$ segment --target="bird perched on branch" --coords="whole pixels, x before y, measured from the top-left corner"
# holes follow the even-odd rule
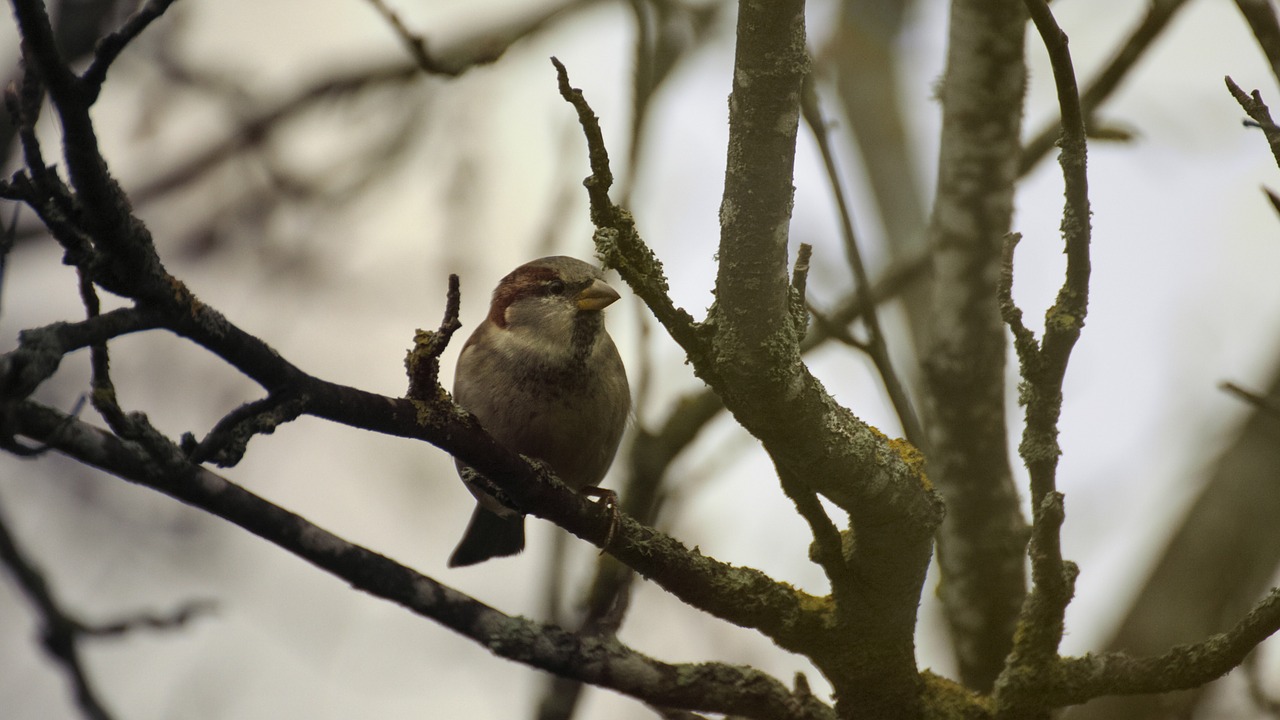
[[[622,361],[604,325],[603,310],[620,297],[604,280],[601,271],[585,262],[565,256],[551,256],[525,263],[503,278],[494,291],[488,315],[463,346],[455,373],[454,397],[499,442],[511,451],[543,461],[568,485],[578,491],[597,486],[613,461],[630,409],[629,387]],[[464,535],[449,560],[450,567],[473,565],[494,557],[515,555],[524,549],[524,514],[507,507],[469,480],[476,471],[457,461],[458,472],[479,502]]]

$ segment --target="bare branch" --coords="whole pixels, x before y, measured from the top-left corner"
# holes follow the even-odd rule
[[[24,61],[38,73],[48,92],[62,128],[63,154],[81,212],[84,231],[97,248],[111,253],[114,261],[94,266],[92,281],[123,296],[141,298],[163,304],[188,291],[164,270],[145,225],[132,214],[129,201],[111,174],[99,149],[96,133],[89,111],[94,97],[83,81],[72,73],[59,53],[44,5],[38,0],[11,0],[21,33]]]
[[[407,356],[405,362],[409,377],[409,386],[406,397],[418,400],[430,400],[438,398],[443,391],[438,380],[440,367],[439,358],[447,347],[453,335],[462,326],[459,319],[460,305],[460,281],[456,273],[449,276],[444,315],[438,330],[430,332],[419,330],[415,333],[414,346]]]
[[[210,600],[195,600],[183,604],[175,610],[162,614],[146,612],[135,613],[109,622],[92,624],[82,623],[80,629],[83,634],[97,638],[118,637],[138,630],[165,631],[180,629],[199,617],[211,614],[217,609],[217,602]]]
[[[1148,5],[1146,14],[1137,26],[1125,39],[1108,63],[1086,86],[1081,95],[1082,110],[1088,126],[1092,126],[1095,112],[1114,92],[1169,25],[1176,13],[1186,4],[1186,0],[1155,0]],[[1035,135],[1024,144],[1018,175],[1025,175],[1041,161],[1053,148],[1061,135],[1061,121],[1054,121]]]
[[[840,216],[842,236],[847,260],[854,276],[856,297],[867,310],[862,317],[868,332],[868,340],[865,349],[875,365],[901,424],[907,440],[918,447],[924,447],[925,437],[923,429],[903,383],[890,358],[888,348],[871,293],[871,286],[857,241],[851,212],[840,178],[825,121],[823,117],[813,79],[810,75],[805,82],[801,106],[803,116],[817,143]]]
[[[1021,399],[1026,407],[1026,424],[1019,451],[1030,473],[1033,520],[1030,554],[1034,585],[1024,604],[1013,649],[995,690],[997,703],[1004,708],[1043,707],[1039,686],[1049,682],[1058,662],[1058,650],[1064,630],[1064,612],[1073,595],[1077,568],[1061,559],[1060,530],[1064,515],[1062,495],[1056,491],[1056,471],[1060,450],[1057,440],[1064,377],[1070,355],[1084,324],[1088,301],[1090,220],[1086,159],[1087,147],[1084,120],[1067,40],[1044,0],[1025,0],[1027,9],[1048,51],[1054,74],[1063,127],[1060,160],[1066,188],[1066,204],[1061,225],[1066,247],[1067,263],[1064,284],[1046,314],[1044,340],[1037,346],[1013,305],[1009,290],[1014,239],[1007,241],[1002,271],[1001,306],[1013,329],[1024,383]]]
[[[1229,91],[1252,121],[1253,125],[1263,131],[1278,166],[1280,166],[1280,129],[1272,119],[1268,107],[1262,99],[1260,92],[1255,89],[1251,94],[1247,94],[1235,83],[1231,77],[1227,75],[1225,82]]]
[[[369,4],[386,20],[414,59],[419,68],[428,73],[441,73],[445,72],[428,55],[425,38],[410,31],[395,11],[388,7],[383,0],[368,0]]]
[[[215,311],[205,305],[178,310],[176,318],[165,318],[165,326],[199,343],[272,391],[298,398],[307,414],[383,433],[426,440],[445,448],[482,473],[522,507],[559,524],[579,536],[601,546],[613,522],[609,512],[567,488],[542,467],[533,465],[497,444],[469,414],[460,413],[452,402],[393,399],[328,383],[301,372],[261,342],[222,318],[217,326],[205,327],[198,317],[212,318]],[[753,570],[731,567],[686,549],[677,542],[624,516],[609,552],[687,602],[740,625],[757,628],[784,646],[794,646],[798,636],[815,631],[821,622],[820,613],[803,608],[814,599]],[[37,335],[24,334],[24,345],[9,355],[0,356],[0,386],[13,387],[17,378],[29,378],[23,386],[51,374],[49,358],[63,347],[89,341],[119,329],[103,321],[133,320],[125,328],[138,330],[143,320],[154,321],[153,314],[113,312],[80,324],[51,326]],[[132,427],[154,456],[162,457],[170,471],[189,465],[185,453],[176,446],[166,451],[164,444],[144,423]],[[749,607],[739,602],[745,587],[758,600]],[[62,337],[68,328],[79,331]]]
[[[413,32],[384,0],[367,0],[389,25],[413,58],[416,67],[427,74],[454,77],[460,76],[475,66],[491,64],[497,62],[511,45],[543,28],[553,19],[565,12],[594,4],[598,0],[565,0],[559,4],[549,6],[524,19],[513,23],[508,27],[470,39],[463,48],[438,56],[428,51],[427,39],[423,35]]]
[[[592,218],[597,227],[594,239],[597,253],[608,267],[615,269],[650,309],[667,331],[692,358],[702,356],[706,350],[700,327],[688,312],[674,305],[670,298],[668,283],[660,261],[639,235],[630,213],[614,204],[607,194],[614,180],[597,118],[579,89],[571,87],[566,68],[555,58],[551,58],[556,69],[561,96],[574,107],[586,136],[592,173],[584,182],[590,198]]]
[[[1236,0],[1237,8],[1248,24],[1271,68],[1276,81],[1280,81],[1280,25],[1273,6],[1268,0]]]
[[[70,616],[59,603],[42,572],[13,536],[4,517],[0,513],[0,561],[9,569],[19,588],[36,610],[40,618],[43,647],[68,674],[74,688],[76,702],[84,716],[90,720],[110,720],[111,716],[96,692],[82,661],[79,642],[84,636],[81,623]]]
[[[1280,417],[1280,399],[1271,397],[1248,390],[1232,382],[1227,381],[1220,383],[1219,388],[1252,405],[1260,411],[1276,417]]]
[[[191,433],[185,433],[180,442],[182,449],[193,463],[212,462],[220,467],[231,467],[239,463],[247,451],[248,443],[256,435],[273,433],[275,429],[300,417],[306,408],[306,398],[287,391],[282,391],[261,399],[243,404],[220,419],[202,441],[197,442]]]
[[[1176,646],[1164,654],[1152,657],[1134,658],[1122,653],[1110,653],[1063,659],[1052,684],[1044,689],[1045,699],[1054,707],[1080,703],[1105,695],[1125,695],[1169,692],[1197,687],[1224,675],[1237,666],[1263,641],[1280,631],[1280,587],[1274,589],[1231,629],[1196,643]]]
[[[81,77],[91,98],[90,103],[97,97],[105,80],[108,69],[127,45],[165,12],[175,0],[149,0],[141,7],[118,29],[105,37],[98,43],[93,61]]]
[[[75,323],[61,322],[42,327],[25,330],[19,333],[19,348],[0,356],[0,385],[7,397],[25,397],[55,372],[66,353],[96,344],[121,335],[159,327],[162,320],[157,313],[139,308],[121,308]]]
[[[628,694],[651,704],[762,718],[811,718],[835,720],[831,710],[808,695],[794,694],[776,680],[751,668],[719,664],[671,665],[642,655],[613,640],[584,639],[557,627],[507,615],[374,552],[348,542],[206,470],[183,462],[178,452],[159,463],[136,444],[128,444],[111,435],[29,400],[9,406],[22,434],[44,442],[81,461],[166,494],[228,520],[310,562],[366,592],[391,601],[482,644],[498,656]]]

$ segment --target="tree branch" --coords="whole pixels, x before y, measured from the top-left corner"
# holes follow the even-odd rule
[[[1231,629],[1196,643],[1177,646],[1158,656],[1137,658],[1118,652],[1063,659],[1051,685],[1042,689],[1051,707],[1082,703],[1099,696],[1159,693],[1195,688],[1220,677],[1239,665],[1260,643],[1280,631],[1280,587],[1274,589]]]
[[[110,259],[90,268],[92,281],[118,294],[162,303],[189,292],[164,270],[146,227],[132,215],[128,200],[112,176],[101,154],[89,110],[95,98],[94,90],[72,73],[59,54],[47,13],[41,0],[11,0],[21,35],[24,60],[40,75],[61,123],[64,154],[72,186],[83,212],[84,229],[96,247],[110,253]]]
[[[127,45],[165,12],[175,0],[148,0],[145,5],[139,8],[120,28],[103,38],[96,47],[93,61],[82,75],[81,79],[90,95],[90,103],[96,100],[106,76],[108,69]]]
[[[1154,0],[1148,5],[1146,14],[1137,26],[1125,39],[1116,52],[1100,72],[1088,82],[1081,96],[1081,104],[1087,127],[1093,125],[1095,112],[1115,91],[1171,22],[1176,13],[1186,4],[1186,0]],[[1023,177],[1040,162],[1053,148],[1061,135],[1061,120],[1055,120],[1027,141],[1023,148],[1018,175]]]
[[[1272,119],[1268,108],[1259,91],[1255,89],[1251,94],[1246,94],[1233,80],[1230,76],[1225,76],[1225,82],[1229,91],[1256,126],[1263,131],[1278,166],[1280,166],[1280,129]]]
[[[1280,82],[1280,25],[1273,6],[1268,0],[1236,0],[1237,7],[1249,26],[1272,70],[1274,79]]]
[[[542,467],[536,467],[497,444],[469,414],[460,413],[450,401],[397,400],[328,383],[300,372],[260,341],[225,320],[210,328],[200,323],[200,318],[210,319],[217,312],[206,306],[191,306],[163,319],[163,325],[197,342],[259,382],[271,393],[298,399],[289,412],[305,413],[364,429],[433,442],[479,470],[525,509],[599,545],[604,542],[612,518],[608,512],[565,487]],[[768,578],[757,571],[729,566],[691,552],[673,540],[624,516],[609,550],[627,564],[691,604],[736,624],[757,628],[785,647],[796,648],[797,637],[813,631],[823,622],[820,611],[812,611],[814,599]],[[55,369],[57,354],[104,336],[137,330],[152,323],[160,324],[153,312],[118,310],[81,323],[52,325],[37,332],[26,332],[18,349],[0,358],[0,387],[31,389]],[[759,601],[748,607],[740,602],[745,587]]]
[[[841,223],[841,232],[847,260],[854,277],[855,292],[860,304],[868,309],[862,316],[869,337],[865,350],[875,366],[901,424],[906,439],[919,448],[923,448],[925,441],[924,432],[906,389],[890,358],[888,348],[871,293],[871,284],[862,258],[853,224],[852,212],[845,197],[826,125],[812,77],[806,77],[802,98],[802,114],[817,143],[837,207]]]
[[[42,644],[46,651],[65,671],[71,680],[76,702],[84,716],[90,720],[109,720],[112,716],[100,699],[82,662],[79,642],[84,636],[82,625],[63,610],[43,574],[18,544],[2,514],[0,514],[0,562],[8,568],[19,588],[36,610],[40,618]]]
[[[1007,432],[1005,371],[1007,344],[996,298],[1000,249],[1011,223],[1026,79],[1024,48],[1026,16],[1019,0],[958,0],[952,4],[946,75],[940,87],[943,117],[936,196],[929,229],[934,284],[931,343],[924,355],[924,420],[928,435],[928,473],[947,501],[947,516],[937,535],[941,598],[965,685],[980,691],[989,691],[1007,656],[1025,592],[1026,525],[1010,465]]]
[[[849,562],[854,576],[875,592],[855,594],[847,604],[836,603],[837,627],[848,641],[832,641],[829,627],[806,643],[807,653],[836,685],[841,703],[871,714],[893,707],[909,715],[919,710],[920,680],[914,665],[913,635],[916,608],[931,548],[931,536],[943,508],[923,480],[923,465],[910,445],[892,442],[834,401],[799,359],[802,326],[796,324],[786,268],[787,229],[791,200],[791,167],[799,118],[800,83],[807,69],[802,4],[795,2],[746,2],[739,7],[737,65],[731,102],[729,167],[722,213],[722,241],[716,303],[706,323],[694,326],[684,311],[671,311],[662,274],[653,272],[652,253],[637,240],[631,218],[608,200],[607,158],[591,110],[561,74],[561,92],[577,109],[587,136],[594,173],[586,182],[595,220],[614,223],[596,230],[597,251],[623,275],[685,351],[697,374],[719,394],[739,422],[763,442],[785,482],[804,482],[848,511],[859,536]]]
[[[1063,382],[1070,355],[1083,327],[1087,309],[1089,275],[1090,210],[1086,167],[1087,147],[1084,120],[1067,40],[1044,0],[1026,0],[1027,9],[1046,47],[1053,69],[1063,127],[1060,159],[1067,198],[1061,225],[1066,247],[1067,265],[1064,282],[1053,305],[1046,311],[1044,339],[1038,346],[1021,321],[1011,298],[1013,238],[1006,244],[1000,301],[1014,333],[1023,381],[1021,400],[1026,407],[1026,424],[1019,451],[1030,474],[1033,521],[1030,554],[1034,585],[1023,606],[1014,646],[996,686],[996,704],[1003,708],[1044,708],[1040,686],[1049,682],[1059,662],[1058,650],[1064,630],[1064,613],[1073,593],[1077,568],[1061,559],[1060,530],[1064,515],[1062,495],[1056,491],[1056,468],[1061,451],[1057,441]]]
[[[691,357],[700,357],[706,352],[705,343],[698,325],[689,313],[673,304],[669,294],[669,285],[660,261],[639,235],[630,213],[614,204],[607,194],[614,180],[597,118],[580,91],[571,87],[566,68],[554,56],[551,60],[557,71],[558,85],[561,96],[574,107],[587,139],[592,174],[584,181],[590,200],[592,218],[597,228],[594,238],[597,253],[608,267],[615,269],[650,309],[667,331]]]
[[[507,615],[378,554],[348,542],[206,470],[186,462],[175,446],[168,458],[156,458],[140,447],[31,401],[19,401],[8,407],[16,432],[45,443],[74,458],[217,515],[289,551],[363,591],[391,601],[480,643],[496,655],[621,692],[651,704],[762,718],[835,718],[831,710],[807,695],[794,694],[776,680],[751,668],[719,664],[673,665],[648,658],[612,640],[583,639],[560,628]]]

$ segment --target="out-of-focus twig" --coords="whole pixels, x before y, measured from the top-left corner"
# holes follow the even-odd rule
[[[871,293],[871,286],[854,229],[852,215],[835,162],[827,127],[822,113],[813,79],[811,74],[805,82],[801,105],[802,114],[818,146],[840,217],[842,238],[847,261],[854,277],[854,290],[862,306],[868,309],[861,317],[869,335],[864,349],[874,364],[902,426],[906,439],[918,448],[924,448],[925,439],[924,432],[905,386],[890,357],[888,348]]]
[[[1280,81],[1280,21],[1270,0],[1236,0],[1236,6],[1248,24],[1271,68],[1276,81]]]
[[[109,720],[112,716],[100,699],[82,661],[80,645],[82,624],[63,610],[43,573],[20,546],[10,530],[4,517],[0,513],[0,562],[6,566],[22,592],[40,616],[42,643],[46,651],[67,673],[73,686],[76,702],[84,716],[90,720]]]
[[[1280,417],[1280,399],[1260,394],[1246,389],[1231,381],[1224,381],[1218,387],[1223,390],[1252,405],[1259,410],[1273,416]]]
[[[503,27],[491,30],[452,49],[438,52],[428,52],[426,37],[410,29],[393,9],[382,0],[367,0],[391,27],[413,58],[417,69],[429,74],[456,77],[476,66],[495,63],[516,42],[538,31],[565,12],[593,4],[599,0],[569,0],[539,9],[525,17],[519,18]]]
[[[1169,25],[1173,17],[1185,4],[1187,0],[1155,0],[1149,4],[1145,16],[1118,48],[1116,53],[1102,70],[1087,83],[1080,97],[1087,128],[1093,124],[1094,113],[1113,93],[1154,42]],[[1024,144],[1018,175],[1024,175],[1037,165],[1053,148],[1061,133],[1061,121],[1055,121],[1035,134]]]

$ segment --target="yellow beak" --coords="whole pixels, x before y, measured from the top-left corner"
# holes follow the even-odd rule
[[[597,279],[589,286],[580,292],[576,298],[578,309],[583,310],[596,311],[601,310],[619,299],[620,295],[610,286],[601,280]]]

